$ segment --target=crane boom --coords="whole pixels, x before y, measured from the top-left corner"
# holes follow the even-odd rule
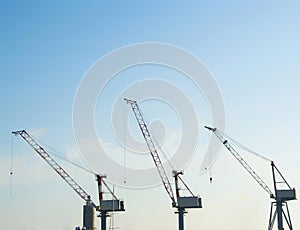
[[[240,155],[229,143],[221,133],[215,128],[213,128],[205,126],[205,128],[213,132],[215,135],[223,144],[236,159],[246,170],[256,181],[270,196],[272,198],[274,198],[274,196],[271,190],[268,186],[261,178],[250,166]]]
[[[166,173],[162,163],[160,159],[154,144],[152,140],[151,135],[144,120],[138,105],[136,101],[124,98],[124,99],[131,107],[133,111],[140,128],[145,140],[151,155],[157,169],[160,177],[167,192],[172,201],[172,206],[175,207],[176,203],[173,192],[172,187]]]
[[[17,131],[11,132],[16,135],[20,135],[36,152],[37,153],[51,166],[63,179],[80,197],[97,209],[96,205],[93,203],[90,197],[86,191],[78,184],[74,181],[70,175],[44,150],[44,148],[39,145],[25,130],[19,130],[21,131]]]

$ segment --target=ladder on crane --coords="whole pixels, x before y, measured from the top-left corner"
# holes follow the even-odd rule
[[[273,193],[269,187],[262,179],[252,168],[242,157],[232,146],[229,142],[229,140],[225,138],[225,135],[220,132],[217,128],[213,128],[206,126],[204,127],[212,132],[222,143],[227,149],[244,168],[260,186],[261,188],[269,194],[270,198],[274,199],[276,201],[271,202],[271,208],[268,227],[268,230],[272,230],[277,216],[277,222],[278,230],[284,230],[283,225],[283,219],[288,226],[289,230],[293,229],[289,211],[287,201],[296,200],[296,193],[295,188],[291,188],[291,187],[278,169],[275,165],[273,161],[270,160],[271,164],[273,179],[274,189],[275,193]],[[278,183],[286,185],[287,189],[278,189]],[[279,181],[276,175],[280,175],[278,176],[282,179]]]
[[[199,196],[195,196],[184,182],[180,176],[184,173],[181,171],[173,171],[173,176],[175,180],[176,200],[174,196],[171,184],[166,173],[155,146],[150,133],[144,120],[140,109],[136,101],[125,98],[123,99],[131,106],[140,129],[142,133],[151,155],[160,177],[165,189],[167,192],[172,202],[172,207],[177,208],[178,220],[178,224],[179,230],[184,230],[184,214],[187,213],[185,209],[188,208],[202,208],[201,198]],[[191,194],[191,196],[187,196],[183,197],[179,195],[179,187],[178,183],[179,179]]]

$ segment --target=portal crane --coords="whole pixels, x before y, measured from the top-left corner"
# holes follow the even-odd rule
[[[216,128],[213,128],[205,126],[205,128],[214,133],[215,135],[222,143],[235,158],[244,168],[269,195],[272,199],[276,200],[271,202],[271,208],[269,222],[268,226],[268,230],[272,230],[277,216],[277,220],[278,230],[283,230],[283,218],[288,226],[289,230],[293,230],[287,202],[287,201],[292,200],[296,200],[296,195],[295,188],[291,188],[291,187],[278,169],[275,165],[273,161],[270,160],[271,164],[273,179],[274,189],[275,193],[273,193],[266,183],[260,177],[250,166],[242,157],[232,146],[222,133]],[[278,189],[278,184],[284,184],[287,189]],[[280,180],[277,179],[279,175]]]
[[[134,114],[144,138],[156,167],[165,189],[170,197],[172,203],[172,207],[177,208],[176,214],[178,214],[178,222],[179,230],[184,230],[184,214],[188,212],[185,211],[186,208],[202,208],[201,198],[199,196],[195,196],[180,177],[184,173],[181,171],[173,171],[173,176],[175,180],[176,198],[175,199],[171,185],[160,158],[152,139],[151,135],[144,120],[139,107],[136,101],[124,98],[127,104],[129,104],[133,110]],[[179,193],[180,189],[178,183],[179,179],[191,194],[192,196],[181,197]]]
[[[90,230],[96,230],[94,217],[95,213],[95,210],[100,211],[101,223],[101,229],[106,230],[106,219],[108,212],[117,211],[125,211],[123,201],[120,201],[109,188],[105,181],[102,179],[106,176],[95,175],[98,183],[98,187],[99,197],[100,206],[98,206],[91,200],[91,196],[77,183],[73,179],[51,156],[47,153],[45,149],[41,146],[24,130],[11,132],[14,134],[21,136],[48,164],[51,168],[55,170],[60,177],[84,200],[87,201],[83,208],[83,229]],[[108,188],[109,192],[113,195],[114,199],[112,200],[103,200],[102,183]]]

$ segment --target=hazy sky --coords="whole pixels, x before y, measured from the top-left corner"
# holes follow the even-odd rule
[[[225,105],[227,133],[242,143],[274,160],[293,187],[300,188],[299,148],[300,128],[299,90],[300,82],[299,58],[300,48],[300,3],[296,1],[193,1],[187,2],[165,1],[131,1],[127,2],[97,1],[2,1],[0,9],[1,88],[0,177],[0,229],[14,230],[57,229],[71,229],[82,225],[82,207],[84,203],[26,144],[19,138],[14,138],[12,192],[10,196],[10,176],[12,143],[11,130],[26,129],[47,144],[60,150],[65,158],[83,164],[74,139],[72,116],[73,104],[77,89],[83,76],[98,59],[115,49],[132,44],[146,42],[162,42],[182,47],[200,59],[213,74],[222,94]],[[201,128],[211,122],[210,112],[203,94],[182,76],[166,69],[145,66],[122,73],[114,78],[103,92],[95,110],[97,131],[110,153],[120,164],[125,163],[125,153],[114,138],[110,121],[112,104],[119,93],[129,85],[142,80],[153,78],[170,81],[190,98],[199,119],[199,145],[193,159],[185,170],[185,179],[195,193],[202,197],[204,209],[200,210],[191,210],[186,217],[186,229],[224,229],[239,230],[266,229],[269,215],[270,200],[264,192],[230,155],[224,148],[213,168],[214,183],[210,185],[207,174],[199,175],[199,167],[205,153],[210,134]],[[162,186],[143,190],[134,190],[115,187],[117,195],[125,199],[127,212],[115,215],[115,227],[125,230],[176,229],[177,219],[167,195]],[[176,147],[180,125],[173,110],[163,106],[158,109],[154,101],[143,104],[143,110],[149,120],[160,119],[168,128],[165,146],[171,153]],[[97,187],[93,176],[60,160],[59,162],[97,201]],[[271,187],[270,170],[268,163],[249,156],[245,156],[264,177]],[[296,200],[290,203],[290,210],[295,230],[300,227],[300,206]],[[131,116],[130,125],[133,136],[142,141],[134,122]],[[126,165],[133,166],[136,159],[127,154]],[[127,177],[125,168],[121,180],[135,180]],[[149,168],[152,162],[149,155],[149,161],[145,163]]]

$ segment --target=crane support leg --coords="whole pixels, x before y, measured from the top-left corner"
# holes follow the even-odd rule
[[[178,225],[179,223],[178,229],[180,230],[184,230],[184,219],[185,209],[183,208],[178,208]]]
[[[268,230],[271,230],[273,227],[277,213],[276,210],[273,215],[273,207],[275,203],[276,202],[272,202],[271,204],[270,217],[269,221]]]
[[[106,219],[108,215],[107,216],[107,211],[101,211],[100,218],[101,216],[101,230],[106,230],[107,229],[106,226]]]
[[[287,204],[287,202],[277,201],[276,202],[272,202],[271,207],[269,223],[268,230],[272,230],[275,222],[276,217],[277,219],[278,230],[284,230],[283,223],[285,219],[285,221],[288,226],[288,228],[289,230],[293,230],[292,224],[289,211]],[[285,206],[285,210],[284,208]],[[274,213],[273,211],[274,209]],[[284,219],[283,218],[284,216]]]
[[[277,218],[278,230],[284,230],[283,227],[282,212],[282,202],[279,202],[278,200],[276,210],[277,214]]]

